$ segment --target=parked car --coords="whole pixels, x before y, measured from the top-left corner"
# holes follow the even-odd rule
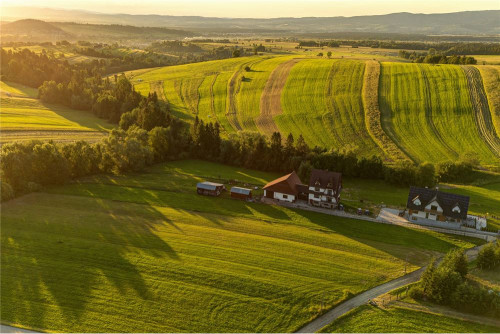
[[[341,204],[340,203],[338,208],[340,211],[344,211],[344,206]]]
[[[364,212],[365,215],[369,216],[371,214],[370,211],[371,210],[365,209]]]
[[[357,209],[357,214],[360,215],[364,214],[363,213],[363,210],[360,208]]]

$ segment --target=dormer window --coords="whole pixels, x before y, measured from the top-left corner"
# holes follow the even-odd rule
[[[458,205],[456,205],[452,210],[452,212],[456,213],[460,213],[461,210],[460,209]]]
[[[413,204],[417,206],[420,206],[421,204],[421,202],[417,196],[414,200],[413,198]]]
[[[328,183],[327,186],[327,188],[332,188],[332,183]]]

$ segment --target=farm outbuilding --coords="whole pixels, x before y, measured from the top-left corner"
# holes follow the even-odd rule
[[[223,184],[210,182],[201,182],[197,184],[197,192],[199,195],[212,196],[218,196],[225,190],[225,186]]]
[[[251,199],[252,197],[252,190],[247,188],[237,187],[232,187],[230,193],[231,193],[231,197],[234,198],[245,200]]]

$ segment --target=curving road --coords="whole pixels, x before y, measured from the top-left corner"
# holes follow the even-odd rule
[[[427,266],[425,266],[411,273],[375,287],[360,294],[342,303],[298,330],[297,333],[315,333],[331,323],[339,317],[356,308],[369,302],[369,300],[373,299],[390,291],[414,282],[418,281],[425,270]],[[483,246],[477,246],[466,251],[467,258],[470,262],[476,258],[479,251]]]

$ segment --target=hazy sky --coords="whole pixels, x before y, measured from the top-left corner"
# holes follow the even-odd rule
[[[2,0],[2,6],[29,6],[74,9],[83,9],[91,11],[110,13],[185,15],[192,15],[226,17],[275,17],[290,16],[294,17],[317,16],[349,16],[392,13],[397,12],[430,13],[440,13],[473,10],[500,9],[500,0],[384,0],[380,1],[370,0],[253,0],[174,0],[81,0],[77,1],[71,0]]]

